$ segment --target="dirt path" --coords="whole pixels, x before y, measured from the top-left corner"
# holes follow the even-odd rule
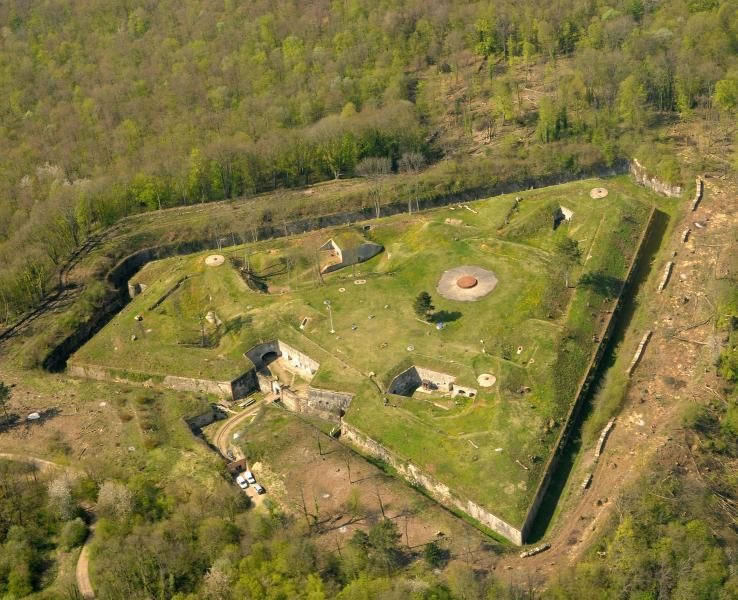
[[[622,491],[637,480],[657,452],[662,448],[677,425],[683,406],[677,403],[664,407],[655,402],[645,404],[629,402],[606,441],[602,454],[595,464],[594,449],[587,449],[580,459],[580,463],[570,477],[568,486],[571,491],[571,498],[561,500],[568,504],[550,536],[543,540],[551,545],[551,549],[529,558],[521,559],[516,553],[500,561],[497,566],[497,571],[520,583],[531,580],[541,583],[563,567],[574,563],[582,554],[595,534],[605,523],[617,505],[617,501]],[[580,487],[587,473],[592,473],[591,485],[585,490]]]
[[[245,458],[240,447],[231,444],[233,432],[246,421],[249,417],[253,418],[264,405],[274,401],[277,397],[271,393],[262,400],[260,400],[240,413],[224,421],[218,430],[214,433],[212,443],[226,460],[232,460],[228,452],[236,461]],[[263,495],[257,494],[253,487],[249,486],[244,492],[249,497],[254,507],[258,507],[262,505],[265,499]]]
[[[34,463],[40,470],[59,469],[63,470],[70,468],[62,464],[24,454],[0,452],[0,459],[11,460]]]
[[[264,399],[257,402],[243,411],[224,421],[216,432],[213,437],[213,443],[225,459],[231,460],[228,454],[230,450],[233,454],[234,458],[237,460],[243,457],[239,448],[231,445],[232,435],[234,431],[249,417],[254,416],[259,409],[265,404],[273,401],[276,397],[271,394]]]
[[[80,553],[76,567],[76,578],[77,586],[82,597],[86,600],[95,598],[94,591],[89,576],[89,545],[92,539],[94,527],[93,525]],[[28,455],[4,452],[0,452],[0,459],[29,462],[35,465],[41,470],[67,470],[75,471],[76,469],[62,464]]]
[[[94,526],[90,529],[90,533],[81,550],[76,567],[76,579],[78,590],[82,597],[86,600],[95,599],[95,594],[89,576],[89,546],[93,537]]]
[[[517,552],[503,558],[496,566],[497,576],[524,584],[542,585],[560,570],[575,563],[589,547],[595,536],[617,509],[620,496],[657,459],[670,457],[686,403],[707,396],[706,385],[714,370],[703,368],[703,362],[711,351],[713,334],[710,302],[700,301],[709,295],[717,262],[725,239],[738,227],[738,219],[727,191],[708,179],[705,201],[696,213],[687,212],[673,229],[672,238],[664,243],[666,249],[676,252],[674,272],[663,294],[656,294],[654,281],[660,278],[667,253],[662,253],[643,289],[648,303],[644,308],[649,318],[640,326],[632,324],[630,334],[620,349],[627,359],[635,349],[634,343],[646,329],[653,329],[653,336],[632,376],[625,404],[605,444],[602,456],[595,462],[593,448],[583,450],[569,478],[558,521],[544,541],[552,545],[550,549],[532,557],[521,559]],[[709,224],[704,230],[693,229],[687,244],[681,242],[682,231],[696,220]],[[699,342],[684,341],[673,333],[689,328],[690,338]],[[592,482],[587,490],[580,486],[588,473],[592,473]]]

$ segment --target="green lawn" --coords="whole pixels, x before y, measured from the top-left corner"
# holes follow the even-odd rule
[[[650,194],[622,177],[606,180],[588,180],[470,203],[469,209],[457,206],[368,222],[371,228],[347,227],[228,249],[226,265],[214,268],[204,265],[205,253],[153,262],[133,279],[149,286],[72,358],[72,362],[101,365],[142,376],[171,374],[220,380],[232,380],[251,366],[242,354],[258,341],[280,338],[322,363],[312,384],[357,393],[345,419],[371,437],[516,526],[522,522],[548,456],[597,342],[595,338],[623,279],[650,210]],[[385,389],[394,375],[413,364],[454,374],[458,383],[478,388],[477,398],[456,401],[417,394],[412,398],[392,396],[388,405],[370,375]],[[466,263],[492,270],[499,280],[495,291],[475,303],[445,300],[435,292],[442,271]],[[386,249],[368,262],[317,278],[317,248],[330,237],[355,237],[360,234]],[[441,330],[416,318],[411,305],[415,296],[422,290],[431,293],[439,319],[447,324]],[[576,241],[583,255],[578,264],[567,265],[559,248],[567,236]],[[259,293],[245,283],[237,269],[247,263],[272,293]],[[574,211],[574,218],[553,231],[552,210],[560,205]],[[479,388],[475,377],[488,372],[498,377],[494,388]],[[611,191],[606,199],[592,201],[588,191],[598,185]],[[332,309],[335,334],[330,333],[327,301]],[[517,195],[524,200],[511,212]],[[213,312],[214,324],[204,317]]]

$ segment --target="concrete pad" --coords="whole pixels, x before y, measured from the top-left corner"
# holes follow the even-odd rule
[[[444,272],[437,285],[437,292],[446,299],[461,301],[476,301],[493,291],[498,282],[496,275],[492,272],[477,266],[465,265],[450,269]]]

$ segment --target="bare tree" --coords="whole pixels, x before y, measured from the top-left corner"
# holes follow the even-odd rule
[[[411,184],[412,193],[408,199],[408,212],[412,214],[413,200],[415,200],[416,211],[420,210],[417,198],[417,192],[418,186],[417,175],[424,167],[426,163],[425,158],[421,153],[415,152],[407,152],[402,155],[398,164],[400,172],[406,173],[412,175]]]
[[[367,157],[359,162],[356,167],[356,172],[361,176],[370,180],[371,184],[369,194],[376,213],[376,218],[380,218],[380,206],[383,180],[391,171],[392,166],[391,161],[388,157]]]
[[[230,596],[231,583],[228,575],[224,569],[216,563],[206,574],[203,581],[203,590],[208,600],[227,600]]]
[[[384,506],[378,485],[376,485],[375,488],[376,495],[379,505],[381,513],[383,518],[386,519],[386,516]]]
[[[307,510],[306,503],[304,495],[304,489],[301,485],[300,490],[300,496],[302,512],[306,522],[308,529],[308,531],[312,531],[312,525],[309,516],[310,516]]]

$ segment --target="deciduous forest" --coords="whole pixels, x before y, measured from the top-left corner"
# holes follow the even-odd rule
[[[1,0],[0,5],[0,327],[5,330],[43,303],[62,284],[64,270],[86,242],[133,215],[213,202],[264,201],[264,193],[318,212],[309,186],[337,180],[360,183],[346,207],[379,207],[381,194],[409,204],[420,195],[471,193],[488,176],[502,183],[524,171],[529,176],[616,170],[636,156],[654,177],[693,192],[693,173],[707,171],[735,177],[738,159],[738,0]],[[98,598],[117,600],[339,599],[344,600],[625,599],[646,600],[738,599],[738,477],[738,297],[733,279],[715,292],[714,323],[714,356],[698,368],[717,372],[720,388],[708,388],[710,402],[693,402],[683,417],[678,440],[691,461],[648,465],[637,485],[619,498],[611,520],[576,564],[556,572],[544,590],[513,583],[505,571],[486,572],[451,563],[444,543],[408,549],[395,522],[384,518],[349,537],[339,549],[318,544],[302,521],[273,504],[257,513],[213,459],[207,487],[161,479],[181,453],[196,454],[193,441],[156,444],[128,470],[100,459],[99,472],[60,476],[0,459],[0,598],[78,599],[77,590],[50,586],[57,575],[52,557],[75,555],[87,537],[91,505],[96,504],[96,529],[89,548]],[[182,437],[181,414],[161,425],[162,439]],[[73,466],[81,454],[60,442],[53,454]],[[92,304],[106,293],[99,280],[86,290]],[[258,209],[260,222],[278,220],[269,210]],[[13,392],[0,397],[0,420]],[[683,147],[696,148],[686,159]]]
[[[640,150],[666,180],[679,181],[679,162],[659,145],[658,128],[680,120],[734,120],[738,103],[738,14],[734,1],[702,0],[659,2],[643,0],[538,2],[396,1],[365,3],[352,0],[224,2],[31,2],[11,0],[0,5],[0,93],[3,98],[0,123],[0,255],[4,264],[0,320],[8,322],[38,302],[53,284],[54,271],[92,231],[136,212],[242,196],[276,188],[360,175],[356,165],[368,158],[389,158],[392,171],[413,170],[419,153],[430,166],[442,156],[469,161],[470,147],[494,162],[529,155],[534,145],[575,143],[605,165]]]

